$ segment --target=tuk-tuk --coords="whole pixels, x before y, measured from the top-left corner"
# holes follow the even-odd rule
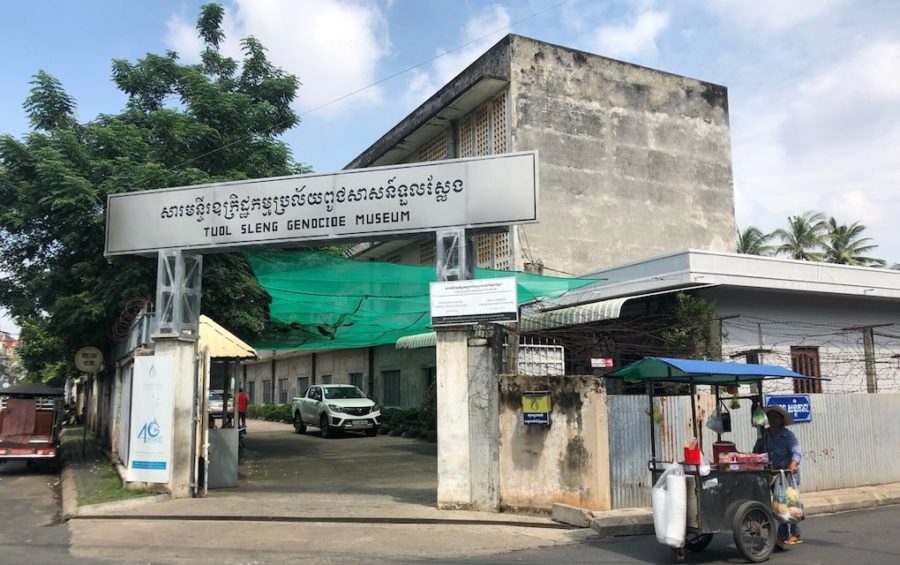
[[[63,390],[36,383],[22,383],[0,389],[0,463],[10,460],[24,460],[29,465],[40,461],[56,464],[60,455],[60,433],[63,417]]]
[[[749,399],[753,408],[765,406],[761,383],[765,380],[786,378],[808,380],[830,380],[826,378],[804,376],[780,366],[652,357],[648,357],[605,375],[609,378],[621,378],[627,382],[644,384],[649,400],[651,459],[647,464],[654,485],[671,465],[681,465],[687,480],[685,528],[683,542],[679,547],[673,547],[675,561],[681,563],[686,559],[686,552],[698,552],[706,548],[718,532],[732,532],[737,551],[750,562],[766,561],[776,547],[778,522],[772,512],[772,485],[777,472],[769,463],[737,464],[719,462],[713,458],[707,469],[698,461],[665,461],[657,459],[655,426],[652,415],[655,396],[690,395],[692,416],[691,421],[694,437],[702,440],[702,429],[696,405],[697,385],[709,385],[714,393],[716,406],[721,402],[721,389],[729,389],[731,400]],[[758,437],[764,439],[762,428],[758,428]],[[721,432],[716,435],[721,443]]]

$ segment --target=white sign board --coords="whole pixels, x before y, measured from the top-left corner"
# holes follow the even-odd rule
[[[153,253],[163,249],[211,250],[234,247],[269,246],[360,239],[430,231],[452,227],[476,228],[534,222],[538,220],[538,153],[530,152],[353,170],[332,174],[313,174],[108,195],[105,255]]]
[[[171,472],[172,456],[175,362],[173,357],[141,356],[135,358],[132,379],[131,419],[130,424],[130,440],[126,478],[129,481],[168,483]]]
[[[82,372],[89,373],[97,372],[101,370],[103,366],[103,353],[96,347],[88,346],[80,349],[76,352],[74,361],[77,369]]]
[[[472,280],[440,282],[430,282],[431,326],[442,326],[494,321],[518,321],[517,283],[515,278],[496,278]]]

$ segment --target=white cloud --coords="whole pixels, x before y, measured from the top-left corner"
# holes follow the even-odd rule
[[[235,57],[240,53],[239,40],[250,35],[257,37],[268,50],[268,57],[272,63],[299,77],[302,84],[298,96],[298,107],[303,113],[375,82],[376,65],[389,51],[386,19],[377,4],[352,0],[234,0],[234,4],[227,7],[223,28],[227,36],[222,52]],[[196,37],[193,22],[177,14],[169,19],[166,43],[189,60],[197,60],[202,45]],[[359,107],[381,102],[382,90],[374,86],[352,97],[352,105]],[[319,115],[335,115],[344,104],[337,103],[315,112]]]
[[[656,42],[661,33],[668,28],[670,19],[669,12],[650,9],[635,16],[631,22],[601,26],[594,30],[590,42],[590,50],[604,56],[622,58],[646,56],[655,56],[658,51]]]
[[[459,43],[466,46],[454,51],[438,50],[436,54],[437,58],[430,71],[416,71],[409,82],[404,99],[411,107],[419,104],[478,58],[490,45],[509,32],[511,20],[507,11],[500,5],[491,5],[484,8],[465,23]]]
[[[894,226],[900,207],[900,105],[900,42],[876,39],[813,73],[780,93],[774,89],[758,93],[742,110],[733,123],[738,220],[741,226],[759,222],[760,217],[774,218],[779,223],[765,228],[780,227],[787,216],[809,209],[819,210],[845,223],[860,221],[868,227],[866,235],[882,246],[873,254],[900,262],[900,250]]]
[[[742,27],[752,31],[772,32],[783,31],[827,13],[846,0],[710,0],[710,8],[723,18],[730,20]]]

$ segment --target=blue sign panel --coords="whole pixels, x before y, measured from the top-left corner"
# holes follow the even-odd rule
[[[543,413],[524,413],[524,424],[529,425],[539,425],[550,426],[550,414],[545,412]]]
[[[779,406],[785,409],[785,411],[793,417],[795,423],[802,423],[811,422],[811,407],[809,395],[777,395],[765,397],[766,406]]]

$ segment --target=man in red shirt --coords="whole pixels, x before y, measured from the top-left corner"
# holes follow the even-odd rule
[[[239,388],[238,402],[239,424],[240,427],[246,428],[246,415],[249,402],[249,396],[244,392],[243,388]]]

